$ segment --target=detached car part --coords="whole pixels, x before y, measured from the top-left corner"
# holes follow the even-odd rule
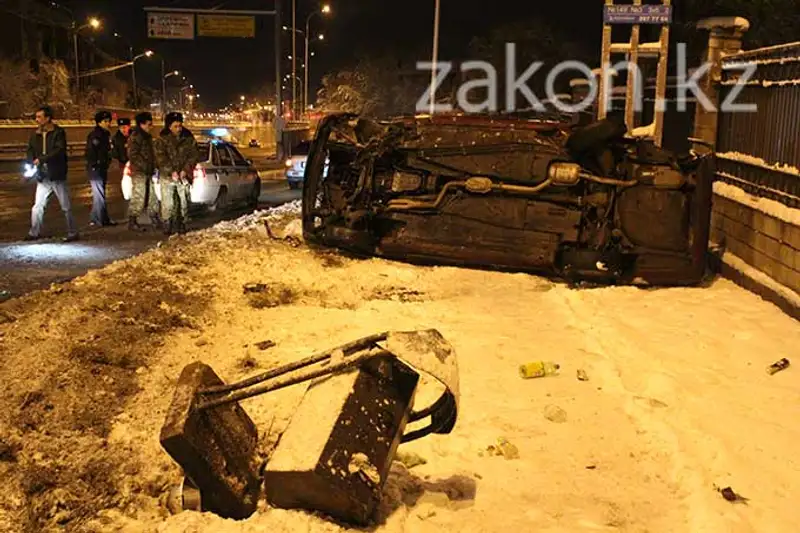
[[[454,429],[458,408],[458,372],[455,352],[437,330],[391,332],[370,336],[234,384],[225,385],[207,365],[192,363],[183,370],[161,434],[161,443],[170,456],[183,467],[191,493],[182,497],[185,506],[188,497],[194,505],[228,518],[245,519],[255,511],[263,478],[267,500],[276,507],[316,510],[343,521],[361,525],[368,524],[377,505],[398,445],[433,433],[448,434]],[[258,433],[252,421],[239,405],[238,401],[300,383],[310,383],[300,404],[263,471],[256,449]],[[429,375],[444,389],[438,400],[423,410],[412,411],[419,378],[418,370]],[[406,425],[428,419],[428,425],[406,433]]]
[[[646,141],[626,138],[626,127],[606,119],[575,130],[550,122],[477,116],[438,115],[378,122],[347,113],[327,116],[319,126],[308,157],[303,196],[303,230],[306,241],[359,253],[409,261],[520,270],[603,283],[634,283],[668,285],[692,285],[705,276],[712,196],[713,156],[680,158]]]

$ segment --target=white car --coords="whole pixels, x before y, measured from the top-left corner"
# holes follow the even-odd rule
[[[310,141],[303,141],[291,149],[291,155],[285,162],[287,183],[291,189],[298,189],[302,187],[304,179],[305,168],[310,147]],[[323,172],[323,177],[327,176],[329,164],[329,160],[327,158]]]
[[[257,205],[261,190],[261,181],[258,171],[253,167],[252,162],[244,158],[238,150],[230,143],[218,140],[207,142],[197,142],[200,153],[200,161],[194,169],[191,190],[191,203],[205,206],[213,210],[236,203],[243,202],[253,206]],[[132,189],[130,163],[127,163],[123,172],[122,189],[125,200],[130,200]],[[161,188],[156,186],[155,191],[157,198],[161,202]],[[158,186],[159,179],[157,171],[152,179]]]

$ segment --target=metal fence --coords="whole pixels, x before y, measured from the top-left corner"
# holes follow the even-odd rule
[[[736,104],[756,104],[756,112],[722,111],[719,116],[717,144],[718,160],[717,164],[718,178],[758,196],[773,199],[793,208],[800,208],[800,106],[800,42],[742,52],[724,59],[721,82],[721,102],[725,101],[741,79],[745,67],[756,67],[755,73],[736,99]]]

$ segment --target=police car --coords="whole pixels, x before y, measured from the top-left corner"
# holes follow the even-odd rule
[[[220,139],[221,135],[215,135],[207,140],[198,136],[199,163],[194,168],[191,189],[191,203],[208,207],[211,211],[238,203],[244,203],[256,207],[261,191],[261,177],[250,160],[245,159],[235,146],[231,143]],[[122,188],[124,199],[130,200],[132,189],[130,162],[123,169]],[[156,186],[155,191],[157,198],[161,202],[161,188]],[[158,186],[159,178],[157,170],[152,179]]]

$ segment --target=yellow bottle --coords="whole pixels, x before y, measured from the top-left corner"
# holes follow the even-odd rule
[[[558,364],[547,361],[536,361],[520,366],[519,369],[520,376],[524,379],[530,379],[544,377],[557,374],[560,367]]]

